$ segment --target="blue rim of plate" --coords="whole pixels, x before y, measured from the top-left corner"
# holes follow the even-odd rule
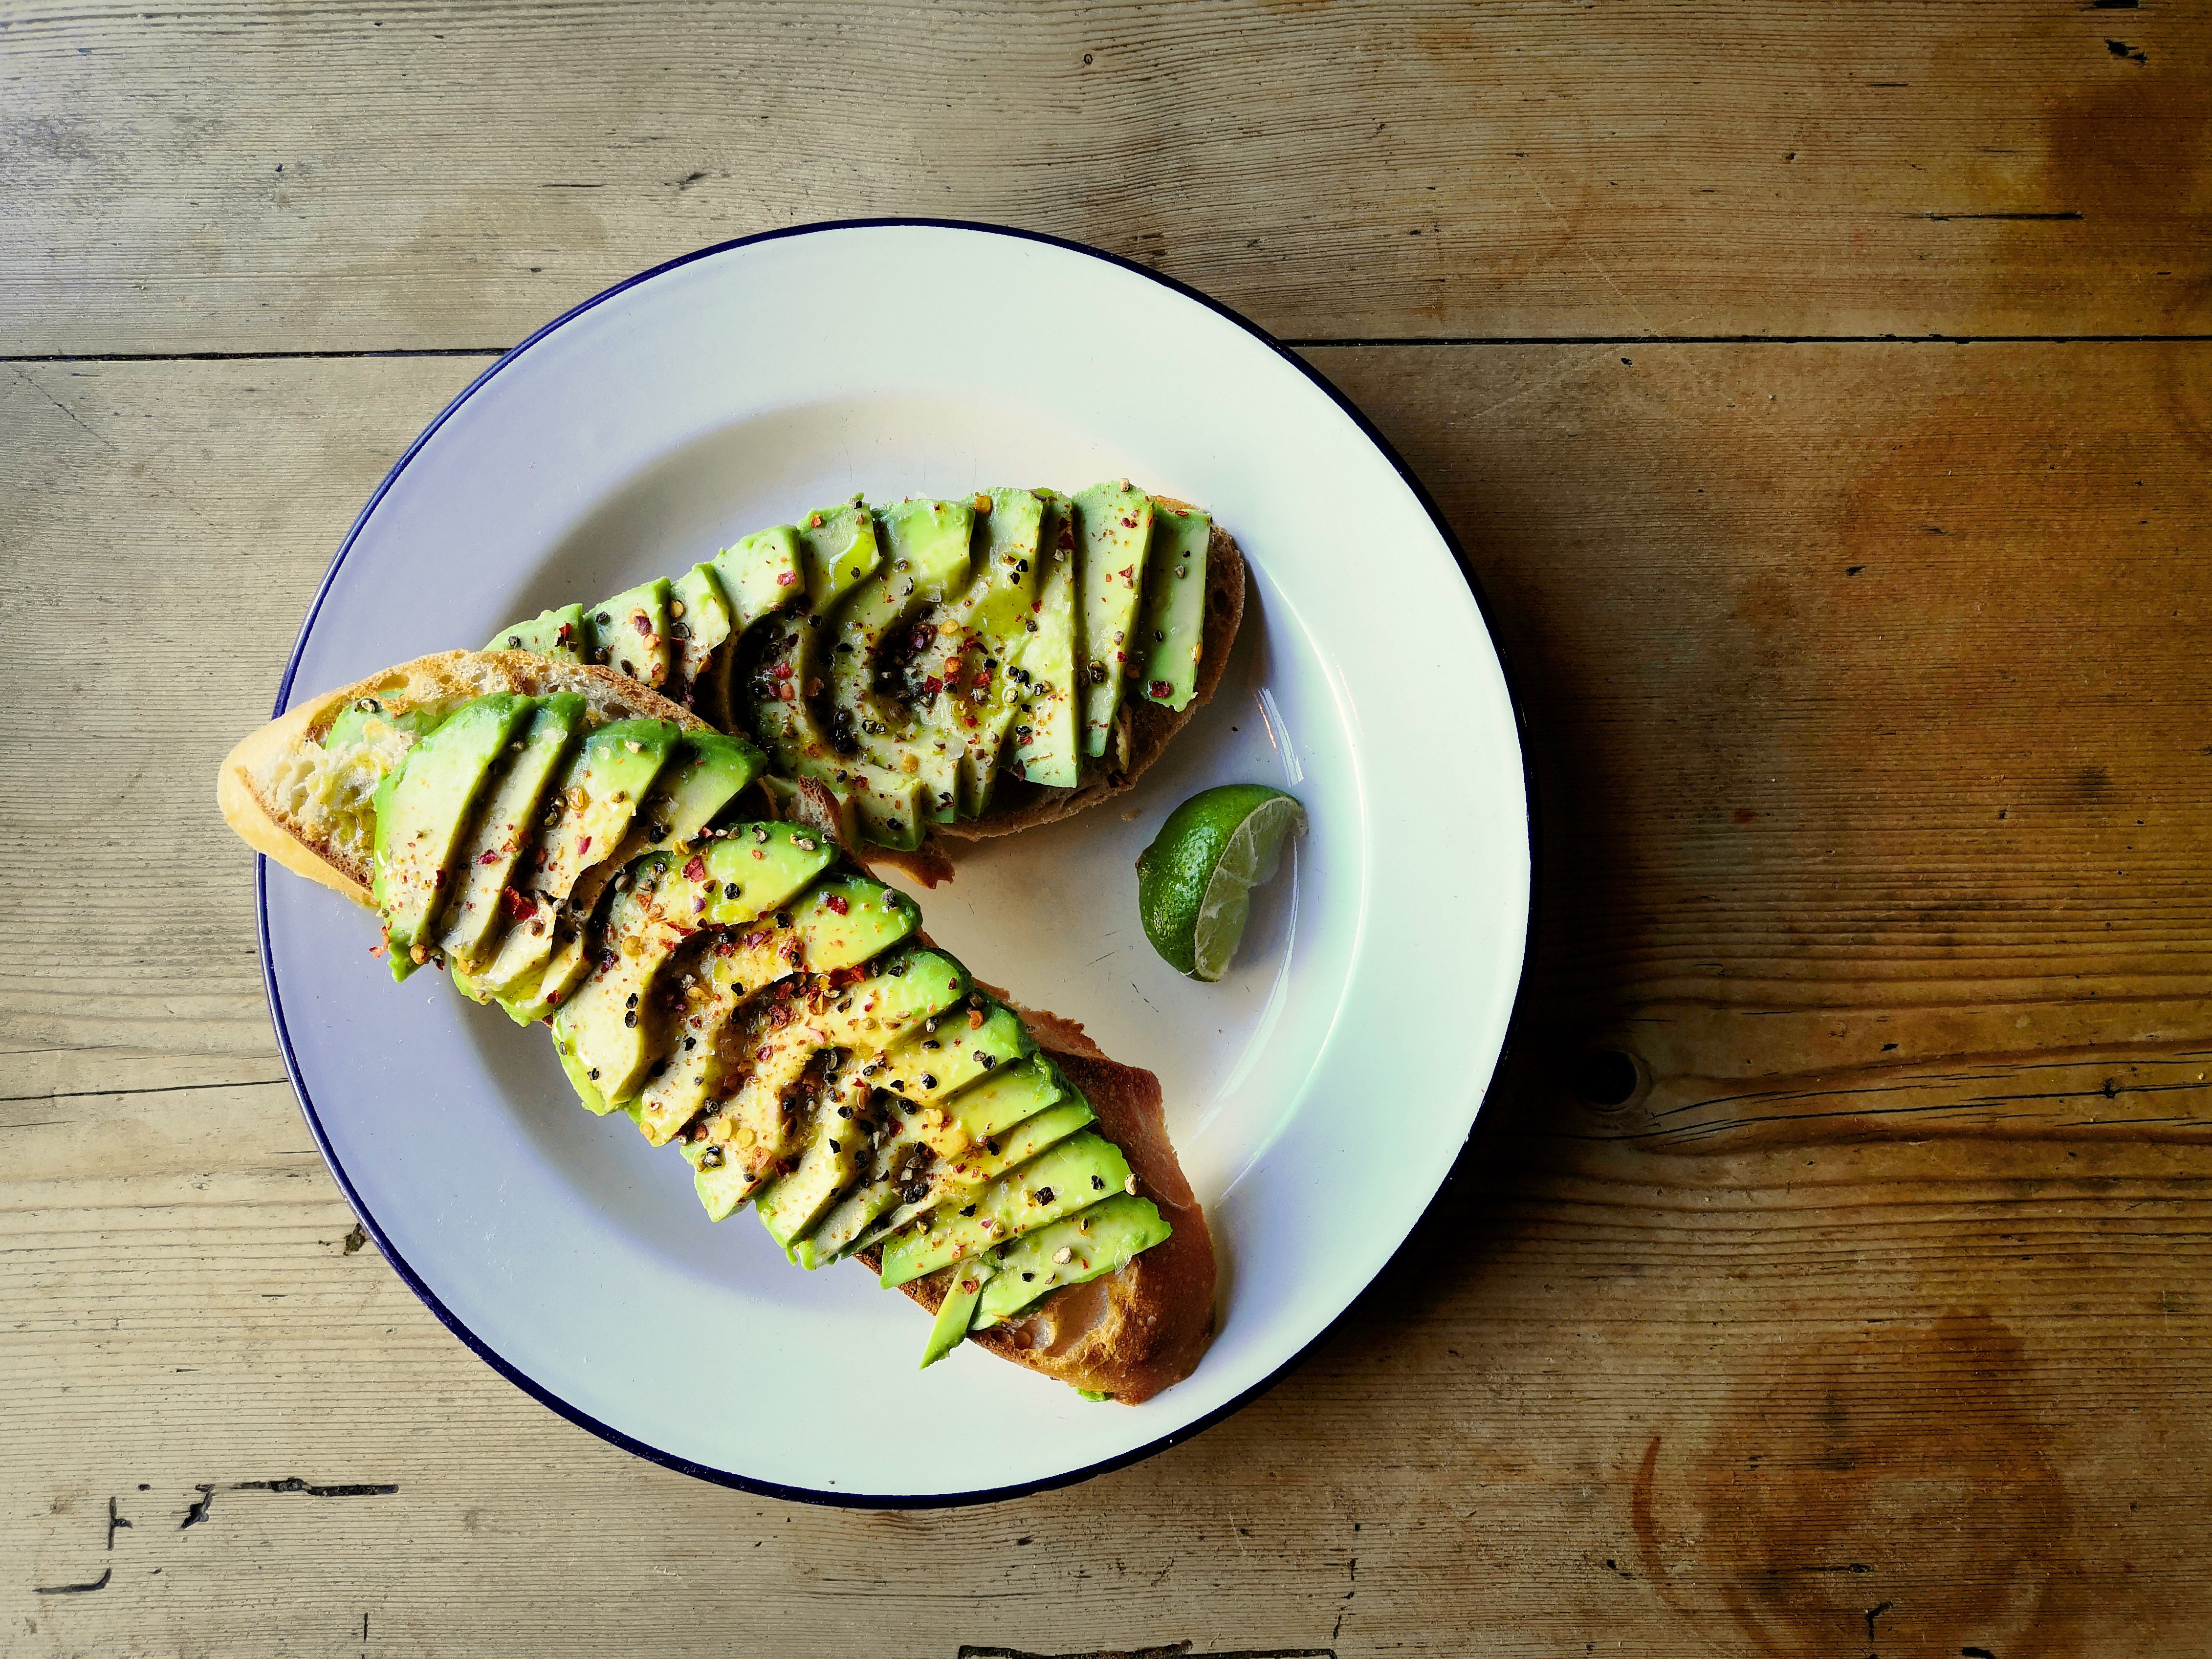
[[[896,216],[818,222],[756,234],[701,248],[632,276],[569,309],[501,355],[451,401],[410,445],[366,502],[340,546],[307,611],[279,685],[271,718],[284,714],[309,636],[343,563],[380,501],[422,448],[470,398],[538,343],[589,311],[633,288],[684,265],[748,246],[837,230],[909,227],[952,229],[1037,243],[1095,258],[1168,289],[1238,326],[1298,371],[1349,417],[1407,485],[1434,526],[1472,592],[1504,680],[1521,756],[1530,864],[1528,919],[1512,1013],[1483,1098],[1503,1070],[1517,1038],[1535,939],[1539,890],[1538,805],[1526,712],[1511,664],[1499,638],[1491,604],[1458,539],[1425,488],[1375,425],[1320,372],[1237,311],[1173,277],[1084,243],[1031,230],[957,219]],[[703,1480],[763,1496],[838,1508],[908,1510],[960,1507],[1006,1501],[1066,1487],[1135,1463],[1189,1439],[1232,1415],[1278,1383],[1331,1337],[1375,1282],[1419,1242],[1419,1218],[1392,1257],[1322,1331],[1265,1377],[1203,1417],[1126,1452],[1053,1476],[981,1491],[921,1496],[864,1494],[789,1486],[701,1464],[647,1443],[585,1413],[508,1362],[448,1309],[396,1248],[362,1201],[324,1130],[293,1048],[276,978],[266,896],[268,859],[257,854],[255,896],[263,983],[287,1072],[325,1162],[384,1259],[441,1322],[485,1364],[539,1403],[591,1433],[645,1460]],[[1458,1165],[1445,1170],[1423,1209],[1431,1210]]]

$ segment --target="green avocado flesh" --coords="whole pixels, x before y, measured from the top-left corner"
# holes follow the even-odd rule
[[[441,920],[441,944],[450,965],[464,969],[483,962],[501,919],[502,897],[543,808],[555,774],[568,754],[583,723],[585,699],[574,694],[560,694],[528,704],[529,718],[519,726],[461,854],[459,889],[449,900]]]
[[[331,751],[354,744],[380,741],[387,729],[403,731],[416,739],[427,735],[441,723],[439,714],[433,710],[387,711],[379,699],[364,697],[348,704],[332,722],[321,740],[321,746]]]
[[[972,1202],[949,1212],[940,1211],[886,1242],[883,1251],[881,1283],[891,1288],[1073,1214],[1097,1201],[1099,1195],[1121,1189],[1131,1174],[1125,1158],[1111,1143],[1093,1133],[1076,1134],[982,1188]]]
[[[608,599],[586,612],[591,659],[658,690],[667,683],[672,662],[670,634],[672,584],[661,577]]]
[[[976,1256],[956,1266],[924,1349],[920,1368],[927,1370],[964,1340],[983,1291],[994,1276],[995,1267],[988,1256]]]
[[[1170,1237],[1171,1228],[1150,1200],[1117,1192],[1077,1215],[1024,1235],[999,1254],[997,1277],[984,1291],[969,1328],[986,1329],[1007,1319],[1055,1288],[1087,1281],[1118,1269],[1133,1256]]]
[[[898,851],[921,848],[933,826],[1030,805],[1036,788],[1073,789],[1129,764],[1127,703],[1136,696],[1183,712],[1195,697],[1205,621],[1209,516],[1162,507],[1124,480],[1103,482],[1070,497],[1048,489],[994,488],[959,501],[914,499],[874,508],[860,497],[744,538],[673,579],[648,581],[592,607],[568,606],[501,630],[488,646],[605,665],[662,690],[722,732],[757,739],[766,750],[762,782],[788,795],[802,783],[826,789],[838,818],[870,842]],[[653,843],[633,841],[620,850],[633,857]]]
[[[431,929],[452,886],[455,861],[476,803],[519,722],[530,712],[529,700],[504,695],[478,699],[464,706],[410,749],[404,764],[388,774],[377,790],[372,896],[385,918],[391,965],[395,979],[404,979],[427,957]]]
[[[587,639],[583,607],[578,604],[544,611],[534,619],[501,629],[486,644],[485,650],[521,650],[568,663],[582,663]]]
[[[1080,555],[1084,753],[1094,758],[1107,755],[1131,661],[1138,659],[1138,613],[1152,530],[1152,504],[1148,497],[1123,483],[1097,484],[1074,497],[1074,514]]]
[[[1021,653],[1036,625],[1034,611],[1043,505],[1033,490],[996,489],[977,499],[988,503],[988,512],[975,520],[978,544],[966,588],[945,606],[921,659],[927,725],[949,740],[956,763],[954,781],[958,815],[974,818],[988,805],[1029,673],[1021,665]]]
[[[1204,627],[1210,518],[1200,512],[1184,513],[1155,504],[1151,546],[1146,575],[1140,644],[1145,653],[1139,678],[1145,696],[1178,712],[1188,708],[1194,696]]]

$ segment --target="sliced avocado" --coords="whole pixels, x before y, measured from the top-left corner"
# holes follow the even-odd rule
[[[908,1198],[872,1225],[855,1248],[862,1249],[947,1204],[956,1208],[974,1200],[979,1187],[1094,1123],[1095,1115],[1086,1101],[1077,1095],[1006,1127],[974,1139],[962,1152],[945,1153],[925,1172],[929,1189],[919,1200]]]
[[[869,1148],[867,1115],[871,1091],[849,1066],[817,1095],[802,1153],[795,1168],[757,1194],[754,1206],[767,1230],[789,1257],[796,1240],[811,1231],[829,1205],[858,1180]]]
[[[878,659],[890,647],[911,656],[912,637],[927,629],[918,621],[925,611],[957,594],[968,582],[975,510],[970,503],[911,500],[880,509],[878,514],[886,548],[884,562],[874,575],[853,590],[838,613],[828,662],[833,726],[838,738],[878,768],[916,778],[921,786],[921,807],[933,819],[948,820],[956,806],[957,759],[952,734],[934,729],[906,703],[878,691]]]
[[[1079,781],[1080,697],[1077,666],[1077,637],[1081,567],[1079,560],[1072,503],[1053,491],[1038,491],[1043,510],[1040,535],[1040,575],[1018,661],[1024,673],[1013,728],[1012,757],[1031,784],[1073,788]]]
[[[867,977],[832,991],[830,1003],[816,1022],[826,1043],[867,1053],[881,1050],[908,1033],[918,1023],[927,1022],[969,994],[971,982],[965,969],[954,959],[927,948],[914,948],[890,955],[873,965]]]
[[[1172,1229],[1150,1200],[1117,1192],[1074,1215],[1023,1236],[1000,1251],[998,1276],[985,1290],[969,1328],[979,1331],[994,1327],[1056,1288],[1087,1281],[1118,1269],[1137,1255],[1171,1237]]]
[[[1123,1153],[1102,1137],[1088,1132],[1073,1136],[983,1187],[969,1206],[938,1215],[888,1240],[884,1249],[881,1283],[891,1288],[1060,1219],[1091,1204],[1100,1192],[1121,1190],[1131,1173]]]
[[[588,735],[564,775],[542,842],[543,862],[531,878],[529,886],[557,904],[568,899],[582,872],[608,859],[617,850],[638,807],[674,753],[680,732],[672,722],[648,720],[625,720],[604,726]]]
[[[565,1066],[581,1073],[599,1098],[593,1109],[620,1104],[637,1095],[662,1036],[653,993],[661,969],[683,941],[697,929],[697,919],[686,901],[693,888],[678,871],[673,854],[655,854],[629,867],[627,885],[617,894],[608,917],[597,969],[556,1016],[553,1036]]]
[[[428,956],[428,943],[450,886],[463,835],[492,768],[529,708],[528,700],[503,693],[467,702],[410,749],[399,767],[387,775],[376,791],[372,896],[383,916],[392,976],[402,981]]]
[[[483,648],[488,651],[511,650],[527,651],[560,662],[582,663],[588,636],[581,605],[572,605],[542,612],[537,618],[501,629]]]
[[[794,1127],[786,1118],[784,1097],[815,1054],[830,1044],[823,1030],[848,1032],[854,1024],[854,1011],[827,1006],[818,1016],[807,1005],[784,1003],[783,1022],[740,1045],[750,1056],[753,1068],[726,1104],[696,1127],[683,1150],[695,1169],[695,1186],[712,1219],[723,1219],[776,1172],[776,1163],[792,1152]],[[878,884],[858,877],[832,877],[817,884],[789,908],[807,971],[829,974],[856,965],[903,939],[919,922],[913,907]],[[702,1067],[705,1093],[719,1092],[719,1073],[726,1065],[727,1041],[716,1044],[714,1059]]]
[[[584,720],[585,699],[574,693],[561,693],[534,702],[528,722],[519,726],[461,855],[462,884],[442,916],[441,944],[457,974],[487,959],[500,929],[507,919],[501,901],[521,854],[531,844],[555,775],[567,756]]]
[[[710,568],[725,605],[726,628],[712,656],[702,678],[694,678],[693,704],[706,719],[726,730],[734,730],[738,723],[732,698],[735,662],[745,635],[755,624],[778,610],[801,599],[806,592],[798,532],[786,525],[756,532],[718,553]]]
[[[417,740],[433,732],[444,718],[443,711],[428,706],[396,713],[389,712],[380,700],[365,696],[349,702],[326,729],[320,745],[326,750],[334,750],[356,744],[379,742],[388,729],[406,732]]]
[[[611,667],[656,690],[667,684],[672,661],[670,635],[672,585],[666,578],[658,578],[602,602],[586,612],[592,661]]]
[[[978,496],[975,556],[967,586],[939,613],[934,640],[922,655],[923,687],[931,695],[923,716],[932,729],[953,739],[957,812],[974,817],[987,805],[1030,672],[1020,665],[1039,577],[1039,540],[1044,506],[1033,490],[1000,489]]]
[[[899,1202],[901,1188],[889,1178],[871,1182],[835,1202],[810,1234],[799,1239],[790,1249],[790,1259],[810,1271],[842,1258],[853,1250],[873,1222]]]
[[[996,1274],[995,1264],[989,1255],[975,1255],[955,1266],[927,1340],[919,1368],[926,1370],[965,1340],[969,1324],[986,1287]]]
[[[961,1090],[1003,1063],[1011,1063],[1031,1054],[1036,1046],[1010,1009],[990,1004],[981,1025],[971,1029],[963,1020],[944,1020],[933,1035],[913,1034],[876,1057],[866,1068],[876,1087],[891,1091],[913,1106],[935,1103]]]
[[[883,556],[873,515],[857,495],[850,502],[811,514],[796,534],[802,550],[801,574],[814,615],[826,617],[847,592],[878,569]]]
[[[1106,755],[1120,707],[1130,662],[1141,659],[1135,640],[1145,567],[1151,538],[1152,504],[1149,497],[1122,482],[1096,484],[1074,496],[1074,514],[1081,555],[1082,609],[1083,738],[1085,753],[1095,758]]]
[[[811,884],[835,858],[835,849],[796,825],[754,823],[695,855],[684,866],[684,878],[697,884],[686,901],[707,925],[748,929],[736,937],[723,937],[708,943],[682,982],[682,1000],[673,1014],[669,1052],[674,1064],[646,1084],[638,1122],[653,1145],[664,1144],[702,1109],[722,1073],[718,1044],[740,1005],[752,994],[781,977],[800,970],[805,949],[790,912],[779,908]],[[750,926],[773,911],[778,919],[766,926]]]
[[[689,706],[694,706],[702,684],[709,679],[715,652],[732,636],[732,613],[720,580],[713,565],[701,562],[674,581],[671,588],[669,633],[673,659],[668,694]],[[714,714],[702,710],[702,716],[714,721]]]
[[[584,981],[592,964],[587,942],[582,933],[565,926],[556,930],[555,944],[548,959],[526,986],[508,991],[500,1000],[502,1007],[518,1024],[529,1025],[552,1017],[567,997]]]
[[[605,882],[617,870],[648,851],[665,846],[687,846],[699,840],[708,825],[767,767],[766,757],[750,741],[709,732],[694,732],[682,736],[612,856],[585,873],[576,884],[572,908],[586,914],[594,911]]]
[[[926,1173],[930,1189],[921,1199],[908,1199],[873,1226],[857,1247],[862,1249],[949,1202],[957,1208],[975,1197],[975,1188],[1057,1144],[1098,1121],[1086,1099],[1072,1092],[1068,1098],[1009,1126],[973,1136],[958,1152],[943,1152]]]
[[[870,837],[885,845],[909,849],[920,844],[924,830],[917,780],[842,754],[816,714],[811,700],[825,685],[823,652],[824,609],[851,586],[847,572],[873,570],[880,556],[872,514],[856,504],[810,516],[809,527],[799,533],[810,598],[808,611],[762,631],[743,651],[742,672],[734,670],[729,697],[732,722],[749,724],[771,751],[781,773],[818,781],[857,810]]]
[[[1211,519],[1206,513],[1181,511],[1154,502],[1151,548],[1145,580],[1141,682],[1146,697],[1180,713],[1193,698],[1204,629]]]

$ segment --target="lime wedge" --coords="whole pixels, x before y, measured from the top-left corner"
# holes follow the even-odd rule
[[[1247,924],[1250,890],[1275,875],[1285,842],[1304,823],[1304,811],[1293,797],[1263,785],[1229,785],[1202,792],[1178,806],[1138,860],[1139,914],[1147,936],[1164,959],[1185,975],[1208,982],[1220,980],[1233,958]]]

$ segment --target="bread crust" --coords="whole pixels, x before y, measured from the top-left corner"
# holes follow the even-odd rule
[[[1172,1229],[1171,1237],[1102,1279],[1053,1291],[1018,1318],[969,1339],[1001,1357],[1075,1386],[1138,1404],[1192,1372],[1214,1332],[1217,1265],[1206,1221],[1165,1133],[1158,1079],[1105,1056],[1078,1023],[1012,1004],[1028,1029],[1091,1103],[1100,1131],[1127,1155],[1141,1194],[1157,1204]],[[689,731],[711,729],[697,715],[610,668],[562,663],[520,652],[453,652],[421,658],[308,701],[246,738],[223,761],[216,790],[225,818],[247,843],[290,870],[372,907],[368,872],[287,825],[256,782],[275,760],[303,740],[319,739],[348,702],[373,696],[395,711],[504,691],[529,696],[576,691],[601,718],[663,718]],[[927,857],[857,844],[829,792],[817,787],[799,790],[800,815],[837,840],[858,864],[926,865]],[[943,1298],[946,1272],[902,1287],[933,1312]],[[860,1257],[872,1273],[880,1269],[877,1252]]]

